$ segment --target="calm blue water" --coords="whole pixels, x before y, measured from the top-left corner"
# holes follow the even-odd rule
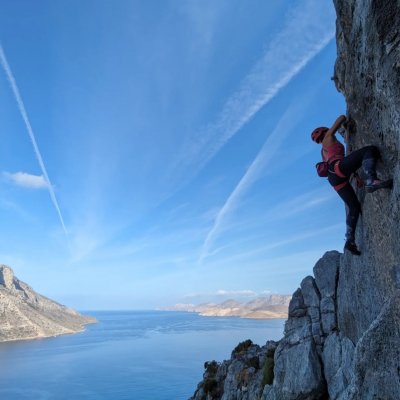
[[[99,320],[98,324],[88,326],[86,332],[53,338],[39,340],[5,343],[0,343],[0,400],[184,400],[191,396],[202,377],[204,361],[215,359],[220,361],[229,358],[232,350],[237,343],[249,338],[259,344],[264,344],[267,339],[278,339],[282,336],[284,320],[266,320],[262,321],[233,318],[208,318],[189,313],[173,312],[138,312],[90,312]]]

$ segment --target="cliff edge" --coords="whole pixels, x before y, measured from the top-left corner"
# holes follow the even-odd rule
[[[249,376],[258,376],[254,366],[244,366],[241,372],[227,373],[224,382],[208,386],[220,389],[206,391],[203,380],[192,399],[255,400],[316,400],[320,399],[343,400],[396,400],[400,398],[400,4],[398,0],[334,0],[337,16],[337,57],[333,79],[337,88],[346,98],[349,123],[348,130],[351,147],[357,149],[367,145],[376,145],[380,150],[382,158],[378,164],[378,175],[383,178],[393,177],[393,190],[383,190],[366,195],[364,188],[357,188],[357,194],[362,204],[363,215],[357,226],[357,243],[363,253],[360,257],[329,251],[314,266],[314,276],[305,277],[291,300],[283,339],[277,344],[273,359],[273,376],[267,384],[261,380],[255,390],[252,378],[245,382],[239,379],[244,370],[253,371]],[[223,363],[217,365],[216,378],[224,375],[218,368],[225,368]],[[261,360],[262,350],[250,349],[256,352]],[[232,379],[237,388],[232,395]]]
[[[35,292],[30,286],[16,278],[11,268],[4,265],[0,265],[0,342],[16,340],[22,340],[40,338],[78,332],[84,330],[84,325],[96,322],[95,318],[84,316],[75,311],[57,303]]]

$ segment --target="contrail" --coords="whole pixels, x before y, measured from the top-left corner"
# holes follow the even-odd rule
[[[19,110],[24,121],[26,127],[37,159],[48,188],[49,193],[53,204],[55,208],[57,213],[64,232],[68,241],[68,234],[60,208],[51,183],[35,138],[34,133],[29,120],[24,104],[17,85],[14,76],[8,63],[2,46],[0,43],[0,61],[9,82],[17,103]]]
[[[261,149],[235,188],[231,193],[218,213],[215,219],[214,223],[205,240],[202,249],[199,260],[200,264],[209,254],[209,250],[219,231],[224,219],[237,205],[242,195],[259,177],[260,173],[272,158],[282,143],[297,120],[293,115],[294,106],[288,108],[285,113],[281,118],[272,133],[269,135]]]
[[[319,0],[305,0],[296,4],[296,5],[285,18],[282,30],[271,40],[262,57],[251,69],[239,85],[238,89],[230,96],[223,106],[216,120],[196,135],[188,138],[184,146],[184,156],[176,162],[179,167],[186,171],[192,171],[192,177],[209,162],[212,157],[268,103],[300,73],[309,62],[327,46],[335,36],[334,13],[334,8]],[[327,22],[320,24],[322,20]]]
[[[269,136],[268,136],[259,152],[249,167],[227,199],[219,211],[215,219],[212,227],[207,235],[203,244],[199,259],[200,264],[206,257],[210,255],[210,250],[216,238],[220,232],[225,219],[238,205],[243,195],[262,175],[266,167],[271,161],[289,134],[294,128],[303,115],[305,110],[319,89],[321,82],[318,82],[308,92],[306,97],[300,102],[294,101],[286,110]]]

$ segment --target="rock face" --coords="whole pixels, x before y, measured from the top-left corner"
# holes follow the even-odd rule
[[[4,265],[0,265],[0,341],[22,340],[46,337],[82,331],[85,324],[97,322],[94,318],[84,316],[71,309],[70,309],[34,292],[32,288],[15,277],[11,268]]]
[[[218,364],[214,361],[205,365],[206,370],[203,378],[192,400],[322,400],[359,400],[370,399],[393,400],[400,398],[400,291],[398,290],[383,303],[380,311],[357,341],[350,338],[357,333],[357,323],[343,325],[340,319],[341,307],[340,295],[347,289],[339,286],[348,284],[348,290],[353,290],[352,282],[345,282],[339,278],[346,267],[346,256],[336,251],[329,251],[318,261],[313,270],[314,277],[308,275],[301,283],[300,288],[296,290],[289,305],[289,316],[285,326],[284,336],[279,343],[268,342],[266,346],[260,347],[244,342],[233,351],[231,359]],[[265,379],[267,359],[275,377],[269,382]]]
[[[395,0],[376,0],[372,1],[336,0],[335,4],[338,16],[337,23],[337,40],[338,56],[335,67],[336,86],[346,97],[349,116],[353,122],[350,127],[350,136],[351,144],[354,149],[373,144],[380,149],[382,161],[378,163],[378,175],[385,178],[394,176],[394,187],[392,191],[382,190],[368,196],[360,189],[358,195],[362,201],[363,217],[357,233],[363,254],[359,259],[347,258],[343,261],[343,269],[339,281],[340,303],[339,321],[347,336],[356,342],[366,330],[381,310],[384,303],[393,295],[399,286],[400,250],[399,240],[400,236],[400,108],[400,3]]]
[[[314,277],[305,277],[289,304],[289,317],[285,326],[285,333],[274,354],[274,382],[265,386],[260,398],[266,400],[307,400],[320,399],[343,400],[400,400],[400,4],[399,0],[334,0],[337,16],[337,60],[335,65],[334,80],[337,88],[346,98],[350,123],[347,128],[352,149],[357,149],[367,145],[376,145],[380,150],[382,158],[378,163],[378,176],[384,178],[393,177],[393,189],[366,194],[363,188],[356,189],[364,211],[357,227],[357,240],[363,254],[359,257],[332,251],[326,253],[314,268]]]
[[[289,307],[289,317],[285,325],[284,338],[280,341],[275,356],[275,365],[274,369],[275,377],[273,384],[269,389],[269,393],[266,399],[315,399],[338,398],[342,393],[352,377],[351,365],[355,347],[352,341],[341,332],[338,323],[338,295],[337,291],[341,266],[342,255],[334,250],[326,253],[314,267],[314,277],[309,276],[303,279],[299,288],[295,293]]]

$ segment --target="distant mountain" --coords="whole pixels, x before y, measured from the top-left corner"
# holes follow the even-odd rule
[[[244,303],[231,299],[218,304],[212,303],[206,303],[198,305],[188,304],[178,304],[174,306],[163,308],[163,310],[170,311],[179,311],[196,312],[203,316],[226,316],[236,317],[260,319],[287,318],[288,312],[288,307],[291,297],[290,295],[274,295],[263,296]]]
[[[0,342],[5,341],[22,340],[47,337],[78,332],[84,330],[85,324],[93,323],[97,322],[95,318],[84,316],[73,310],[55,302],[37,293],[29,286],[15,277],[11,268],[4,265],[0,265]]]

